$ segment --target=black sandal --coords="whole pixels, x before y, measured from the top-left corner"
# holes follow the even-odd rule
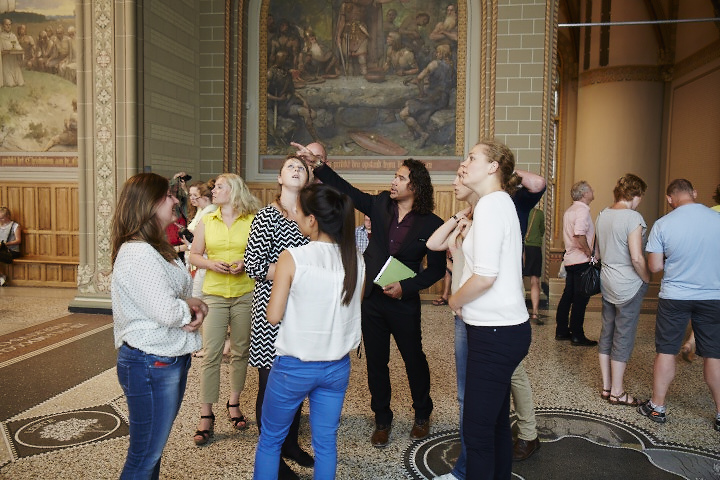
[[[600,395],[601,399],[604,400],[609,401],[610,396],[611,392],[611,389],[602,389],[602,391]]]
[[[196,430],[194,437],[194,442],[196,446],[200,446],[204,445],[208,443],[210,438],[214,436],[214,429],[215,417],[213,413],[209,415],[204,415],[199,418],[204,419],[210,419],[211,423],[210,428],[206,430]]]
[[[231,405],[228,400],[226,404],[226,408],[228,413],[228,417],[236,430],[245,430],[249,427],[247,418],[242,414],[238,417],[232,417],[230,413],[230,408],[239,407],[239,403]]]

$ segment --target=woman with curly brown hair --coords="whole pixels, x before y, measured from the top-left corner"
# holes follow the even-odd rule
[[[602,328],[599,340],[599,360],[603,383],[601,397],[613,405],[638,406],[639,402],[625,391],[623,384],[625,370],[634,346],[641,305],[650,280],[650,275],[643,252],[644,239],[647,226],[641,214],[636,211],[647,188],[646,183],[637,175],[627,174],[618,180],[613,192],[615,201],[612,206],[601,211],[596,221],[596,234],[599,256],[602,262],[601,277],[602,307]]]

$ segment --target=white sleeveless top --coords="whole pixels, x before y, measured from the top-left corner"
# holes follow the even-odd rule
[[[295,263],[295,274],[291,285],[285,313],[280,326],[275,346],[278,355],[292,356],[304,361],[332,361],[341,359],[359,345],[361,337],[361,316],[360,312],[361,296],[365,273],[365,266],[362,256],[358,254],[358,266],[356,287],[349,306],[342,305],[342,292],[345,275],[338,244],[314,241],[306,245],[286,249],[292,256]]]

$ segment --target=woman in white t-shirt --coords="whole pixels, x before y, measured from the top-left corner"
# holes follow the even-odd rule
[[[315,455],[314,478],[335,479],[337,460],[337,432],[350,373],[349,352],[358,346],[361,338],[360,307],[365,269],[363,258],[356,248],[354,236],[354,208],[351,199],[328,185],[314,184],[303,189],[300,194],[301,211],[297,223],[302,233],[310,239],[310,244],[289,248],[281,253],[276,264],[272,291],[267,310],[267,321],[280,326],[275,346],[277,353],[269,377],[263,404],[262,428],[256,451],[254,479],[277,479],[282,445],[298,408],[307,395],[309,399],[312,442]]]
[[[484,141],[471,149],[467,157],[462,163],[462,183],[477,194],[479,199],[473,210],[473,223],[462,247],[466,262],[461,280],[462,287],[450,297],[449,306],[466,323],[468,348],[465,404],[474,407],[465,409],[463,417],[463,433],[467,454],[466,478],[479,479],[510,478],[512,463],[512,436],[509,419],[510,401],[510,383],[513,372],[527,354],[530,344],[531,330],[525,304],[522,277],[522,241],[519,222],[511,195],[522,180],[514,171],[514,155],[506,145],[492,141]]]

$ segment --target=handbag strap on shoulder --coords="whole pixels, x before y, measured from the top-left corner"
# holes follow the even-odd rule
[[[13,232],[13,228],[16,223],[16,222],[13,221],[11,224],[11,225],[6,238],[4,241],[6,243],[8,242],[10,237]]]

